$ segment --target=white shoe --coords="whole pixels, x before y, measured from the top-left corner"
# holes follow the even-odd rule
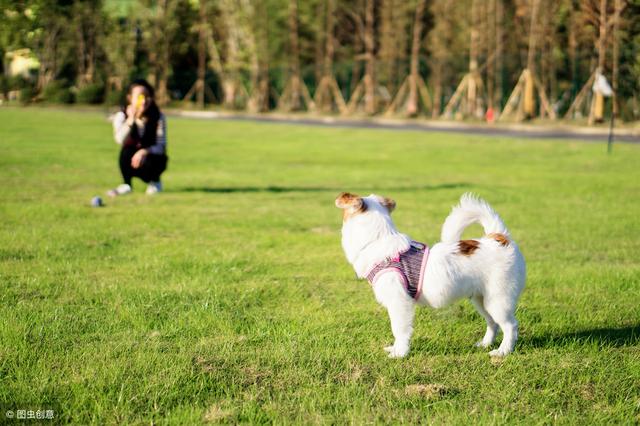
[[[162,186],[161,182],[157,181],[159,182],[150,182],[147,187],[146,192],[147,195],[153,195],[162,191]]]
[[[107,191],[107,195],[111,197],[115,197],[120,195],[124,195],[132,192],[132,189],[130,185],[126,184],[122,184],[120,185],[114,189]]]

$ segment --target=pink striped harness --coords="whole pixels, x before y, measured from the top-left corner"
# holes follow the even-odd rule
[[[375,267],[365,276],[372,286],[383,274],[390,272],[394,272],[400,275],[405,289],[408,295],[415,300],[419,298],[423,285],[424,273],[429,254],[429,247],[425,244],[413,240],[409,249],[404,252],[400,253],[394,258],[382,262]]]

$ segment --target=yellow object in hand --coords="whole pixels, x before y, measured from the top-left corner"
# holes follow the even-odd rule
[[[136,106],[137,108],[141,108],[144,105],[145,101],[145,96],[142,94],[140,94],[137,98]]]

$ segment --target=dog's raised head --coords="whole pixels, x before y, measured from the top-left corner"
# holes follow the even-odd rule
[[[392,199],[374,194],[364,197],[351,193],[343,192],[335,199],[335,205],[343,211],[342,245],[348,260],[356,269],[357,274],[361,276],[372,263],[407,249],[410,243],[409,238],[396,230],[391,215],[396,206],[396,202]]]
[[[372,194],[367,197],[361,197],[356,194],[345,192],[343,192],[335,199],[335,206],[343,210],[343,223],[354,217],[369,211],[377,211],[383,213],[389,214],[396,208],[396,202],[392,199],[383,197],[378,195]]]
[[[343,222],[345,222],[351,218],[355,216],[363,213],[367,211],[367,206],[362,197],[358,196],[358,195],[346,192],[343,192],[336,198],[335,203],[336,207],[342,209],[343,213]]]

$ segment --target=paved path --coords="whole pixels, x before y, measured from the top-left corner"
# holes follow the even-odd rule
[[[327,127],[385,129],[403,131],[415,131],[457,133],[502,137],[540,139],[570,140],[606,143],[608,138],[608,127],[582,127],[563,124],[554,125],[550,124],[507,124],[489,125],[479,123],[475,124],[452,121],[418,119],[414,120],[402,119],[388,119],[384,118],[356,119],[327,116],[295,115],[287,115],[274,113],[256,114],[208,111],[193,111],[168,108],[164,110],[167,115],[172,116],[208,120],[244,121]],[[614,132],[614,142],[640,143],[640,127],[634,128],[616,128]],[[83,106],[70,108],[57,106],[47,106],[42,108],[57,110],[68,110],[80,112],[96,112],[101,111],[109,115],[114,112],[113,108]],[[2,107],[13,109],[18,107]]]
[[[608,128],[597,127],[558,126],[523,124],[504,124],[494,125],[472,124],[446,121],[424,120],[407,120],[378,118],[368,119],[350,119],[331,117],[283,115],[270,114],[258,115],[205,111],[167,110],[168,115],[199,119],[211,119],[231,121],[242,121],[276,123],[329,127],[380,129],[411,131],[458,133],[491,136],[539,139],[557,139],[586,141],[607,143]],[[614,129],[614,142],[640,143],[640,130],[627,129]]]

